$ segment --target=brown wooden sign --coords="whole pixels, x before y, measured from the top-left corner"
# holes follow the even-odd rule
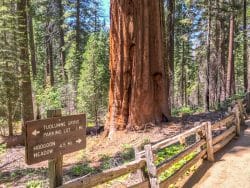
[[[36,163],[47,160],[53,159],[56,157],[83,149],[86,147],[86,116],[83,114],[79,115],[74,115],[61,117],[57,117],[48,119],[34,121],[30,121],[25,123],[26,131],[26,140],[25,144],[26,154],[26,163],[30,165]]]

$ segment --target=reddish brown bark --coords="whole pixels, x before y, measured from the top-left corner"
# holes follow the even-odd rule
[[[229,43],[229,47],[228,62],[227,69],[226,92],[226,96],[227,98],[231,96],[231,95],[235,93],[235,89],[234,68],[234,35],[234,15],[231,15],[230,20],[230,26]]]
[[[209,0],[208,3],[208,9],[209,7],[208,14],[208,28],[207,45],[207,51],[206,68],[206,75],[205,90],[205,94],[204,107],[205,111],[209,111],[210,109],[210,90],[209,92],[210,84],[210,63],[211,47],[211,42],[210,44],[211,36],[211,0]]]
[[[158,123],[166,119],[169,114],[167,86],[166,75],[166,66],[164,62],[165,58],[164,53],[164,31],[163,8],[163,2],[160,0],[111,0],[111,17],[110,40],[110,67],[111,75],[109,101],[109,114],[106,127],[111,133],[116,130],[122,130],[126,128],[131,129],[143,129],[146,124],[151,123]]]

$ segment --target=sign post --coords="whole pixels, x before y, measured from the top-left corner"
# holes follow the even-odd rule
[[[54,158],[56,159],[49,160],[48,165],[49,173],[48,171],[49,177],[49,184],[50,188],[54,188],[62,185],[63,181],[63,172],[62,168],[63,164],[63,156],[61,155],[58,156]],[[60,117],[62,116],[61,110],[48,110],[47,113],[47,118]]]
[[[53,188],[62,185],[62,179],[63,175],[62,171],[63,161],[63,155],[77,151],[86,148],[86,118],[85,114],[65,116],[61,116],[61,110],[49,110],[47,114],[48,119],[40,120],[25,122],[26,133],[25,142],[25,155],[26,163],[29,165],[37,163],[44,161],[49,160],[49,178],[50,188]]]

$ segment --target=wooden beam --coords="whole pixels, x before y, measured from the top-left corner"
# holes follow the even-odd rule
[[[150,188],[150,184],[149,180],[146,180],[142,182],[134,185],[133,186],[129,186],[129,188]]]
[[[63,169],[62,171],[63,165],[63,156],[59,156],[52,160],[49,160],[48,165],[49,172],[48,170],[49,178],[49,186],[50,188],[54,188],[62,185],[63,183]],[[47,116],[48,118],[57,117],[61,117],[62,115],[61,109],[56,109],[58,110],[48,110],[47,112]]]
[[[240,111],[238,103],[235,107],[235,111],[236,123],[236,136],[240,136],[240,135],[241,127],[240,129],[241,125],[241,119],[240,114],[241,116]]]
[[[157,171],[156,167],[154,163],[154,155],[152,150],[152,146],[149,144],[150,145],[145,145],[144,149],[145,151],[146,160],[147,164],[147,169],[148,171],[150,184],[152,188],[159,188],[159,183],[157,179]]]
[[[142,168],[137,170],[133,175],[135,175],[140,182],[144,182],[145,180],[145,167]],[[142,157],[138,154],[139,152],[139,146],[135,147],[134,146],[135,160],[140,160],[141,158]]]
[[[208,160],[210,161],[214,161],[214,155],[213,148],[212,133],[212,129],[211,122],[207,122],[206,124],[205,122],[206,137],[207,146],[207,150]]]
[[[179,142],[179,140],[187,137],[193,134],[195,134],[200,131],[205,130],[205,129],[204,125],[200,125],[182,133],[171,138],[169,138],[165,140],[159,142],[153,145],[152,144],[152,148],[153,152],[155,152],[159,150],[167,147],[174,144]],[[140,153],[139,151],[139,156],[140,154],[142,158],[143,157],[145,156],[145,151],[141,151]]]
[[[218,143],[226,138],[231,134],[236,131],[236,126],[232,126],[232,127],[228,129],[218,136],[214,138],[213,139],[213,145],[214,145]]]
[[[218,151],[224,147],[226,145],[235,137],[236,133],[234,131],[233,133],[229,135],[226,139],[220,142],[214,146],[214,153]]]
[[[93,175],[91,175],[79,178],[66,183],[66,184],[59,187],[60,188],[90,188],[95,186],[109,181],[119,177],[126,174],[136,171],[138,169],[145,167],[146,163],[146,160],[144,159],[140,159],[121,166],[104,171],[101,173]]]
[[[228,124],[232,124],[234,122],[235,118],[235,114],[232,114],[223,119],[219,121],[212,125],[212,129],[215,130],[213,129],[217,129],[223,126],[227,126]]]
[[[174,164],[182,159],[187,155],[198,149],[205,144],[206,144],[205,140],[202,140],[197,143],[191,146],[178,154],[173,157],[169,159],[168,159],[159,165],[157,167],[157,174],[159,175],[163,172],[165,171]]]

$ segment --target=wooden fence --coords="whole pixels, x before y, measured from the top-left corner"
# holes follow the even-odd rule
[[[238,101],[230,115],[212,125],[210,122],[206,122],[199,126],[193,128],[181,134],[151,145],[151,144],[145,146],[143,151],[136,152],[136,160],[125,165],[108,170],[98,174],[87,176],[70,181],[59,188],[90,188],[110,181],[132,172],[137,172],[139,175],[140,183],[129,187],[132,188],[150,188],[167,187],[172,184],[173,184],[189,170],[193,166],[203,159],[206,159],[210,161],[214,161],[214,153],[220,150],[232,140],[236,136],[240,136],[241,125],[244,125],[244,108],[241,101]],[[196,142],[186,148],[181,152],[169,159],[167,159],[159,165],[155,165],[155,157],[158,151],[174,144],[180,143],[183,144],[187,138],[192,135],[196,135]],[[179,169],[175,173],[165,180],[161,182],[158,181],[159,175],[181,160],[185,157],[196,151],[196,155]],[[212,134],[217,132],[217,135]]]

